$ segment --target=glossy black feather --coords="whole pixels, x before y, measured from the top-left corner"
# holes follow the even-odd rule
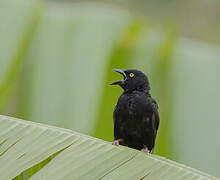
[[[120,139],[124,139],[119,144],[123,145],[140,150],[147,147],[149,151],[153,150],[158,129],[159,125],[159,119],[158,106],[155,100],[151,96],[149,92],[150,89],[149,86],[148,78],[139,71],[135,70],[128,70],[124,72],[126,72],[127,76],[132,72],[135,74],[136,78],[127,78],[130,80],[126,83],[131,83],[127,89],[123,87],[124,91],[119,98],[113,114],[114,122],[114,136],[115,140]],[[137,81],[138,83],[134,82]],[[144,75],[146,79],[144,77],[143,79]]]

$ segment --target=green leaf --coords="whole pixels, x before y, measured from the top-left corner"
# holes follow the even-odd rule
[[[16,76],[21,68],[21,63],[30,42],[35,27],[39,18],[40,13],[41,9],[37,0],[24,1],[18,0],[11,0],[5,1],[0,0],[0,40],[1,38],[0,45],[0,51],[1,49],[0,58],[0,69],[1,67],[0,76],[0,109],[5,108],[5,103],[7,104],[6,100],[11,92],[11,88],[15,83]]]
[[[199,171],[155,155],[146,154],[136,150],[121,146],[114,146],[107,142],[65,129],[50,126],[17,119],[10,117],[0,116],[0,163],[5,165],[0,167],[0,179],[10,179],[14,178],[21,179],[25,176],[19,175],[20,174],[29,171],[37,165],[43,164],[30,179],[95,179],[164,179],[185,179],[190,177],[190,179],[218,179]],[[46,163],[44,161],[50,157],[51,159]]]

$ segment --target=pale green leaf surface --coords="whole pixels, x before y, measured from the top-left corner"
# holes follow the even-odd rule
[[[13,118],[4,116],[0,116],[0,136],[1,140],[0,149],[1,147],[0,163],[5,165],[0,167],[0,179],[13,179],[21,173],[37,164],[39,164],[44,160],[59,151],[62,151],[50,161],[29,179],[114,179],[176,179],[182,179],[186,178],[193,179],[218,179],[216,178],[201,172],[177,163],[155,155],[150,155],[122,146],[117,147],[101,140],[67,130],[46,125],[34,123]]]
[[[18,123],[13,118],[9,118],[1,116],[0,120],[0,124],[12,124],[4,131],[6,132],[1,133],[1,143],[0,150],[1,148],[0,163],[5,165],[0,168],[0,179],[10,179],[18,175],[25,170],[30,167],[40,162],[45,159],[51,155],[73,143],[75,137],[71,136],[71,134],[66,132],[60,132],[55,129],[52,130],[45,126],[45,127],[36,124],[33,126],[29,123],[22,121]]]
[[[4,74],[9,71],[11,65],[15,59],[14,58],[16,57],[16,53],[18,53],[18,49],[23,47],[19,47],[20,44],[24,37],[27,30],[28,26],[31,21],[33,13],[33,7],[36,5],[35,0],[31,0],[24,3],[24,2],[16,0],[12,1],[13,0],[4,1],[6,0],[1,0],[0,3],[0,40],[1,38],[0,45],[1,52],[0,55],[0,65],[1,69],[0,74],[0,81],[1,85],[4,77],[5,77]]]
[[[220,65],[220,49],[218,46],[210,45],[199,42],[194,42],[188,39],[181,39],[181,43],[177,47],[175,55],[176,62],[173,69],[175,90],[173,96],[174,96],[173,119],[173,134],[177,135],[174,139],[175,148],[174,149],[175,159],[185,164],[192,166],[213,174],[220,176],[219,159],[220,146],[219,139],[220,134],[219,127],[219,105],[220,97],[219,99],[220,86],[219,79],[220,73],[219,69]]]
[[[21,63],[26,50],[31,39],[32,34],[39,18],[40,5],[37,0],[24,1],[22,0],[0,0],[0,40],[1,38],[0,45],[0,111],[2,112],[8,102],[6,100],[11,94],[11,86],[14,85],[17,79],[16,75],[21,68]]]

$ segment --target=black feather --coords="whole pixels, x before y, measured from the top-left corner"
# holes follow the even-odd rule
[[[149,151],[152,151],[154,147],[158,128],[159,126],[159,119],[158,106],[155,100],[151,96],[149,92],[150,90],[148,79],[145,74],[140,71],[134,70],[127,70],[123,71],[126,75],[125,80],[121,81],[121,84],[118,84],[125,90],[119,98],[113,114],[114,124],[114,136],[115,140],[120,139],[124,140],[119,143],[123,145],[140,150],[147,147]],[[130,73],[134,73],[134,77],[130,77]]]

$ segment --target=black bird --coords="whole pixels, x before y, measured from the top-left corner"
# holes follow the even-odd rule
[[[127,70],[113,69],[113,70],[123,75],[124,80],[115,81],[110,85],[118,85],[124,90],[119,98],[114,110],[113,116],[114,122],[114,140],[113,145],[122,145],[126,146],[147,152],[152,153],[155,143],[157,132],[159,125],[159,119],[158,106],[155,100],[151,97],[150,92],[150,88],[148,79],[146,75],[142,72],[137,70],[131,69]]]

